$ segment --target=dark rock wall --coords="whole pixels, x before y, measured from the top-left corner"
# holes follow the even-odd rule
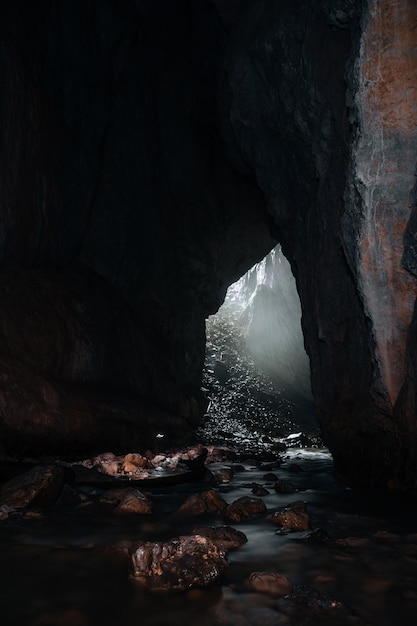
[[[233,23],[231,41],[226,54],[225,75],[222,87],[225,136],[233,147],[236,167],[252,168],[265,197],[283,248],[292,264],[302,302],[304,335],[311,364],[312,387],[326,442],[332,450],[340,476],[354,485],[404,485],[404,475],[415,476],[415,453],[405,473],[401,457],[415,447],[403,426],[401,405],[393,409],[405,377],[406,332],[411,319],[416,290],[413,279],[401,268],[402,236],[410,214],[409,198],[417,154],[415,144],[417,47],[414,3],[387,0],[304,3],[277,2],[240,3],[245,13]]]
[[[118,413],[113,404],[107,420],[96,417],[101,411],[84,408],[79,420],[56,405],[63,392],[56,389],[56,382],[76,384],[74,407],[86,394],[96,392],[98,403],[104,391],[139,406],[145,399],[178,417],[177,431],[186,430],[201,414],[203,402],[199,392],[204,353],[204,319],[220,305],[228,284],[264,255],[275,244],[266,225],[263,195],[254,182],[232,169],[220,134],[217,103],[217,87],[226,34],[210,2],[94,2],[44,2],[19,1],[1,5],[1,58],[0,243],[2,302],[0,313],[0,350],[8,372],[11,361],[22,393],[16,391],[5,373],[1,417],[8,441],[36,449],[48,432],[48,447],[71,447],[71,438],[86,445],[117,445]],[[24,394],[31,372],[53,386],[55,402]],[[134,441],[151,446],[144,424],[151,418],[133,408]]]
[[[279,241],[296,277],[303,312],[302,325],[311,367],[312,387],[326,442],[331,448],[340,474],[351,484],[406,486],[414,490],[416,457],[414,337],[415,262],[414,212],[407,231],[405,251],[401,240],[411,211],[408,198],[414,184],[417,86],[416,4],[411,0],[223,0],[27,1],[19,0],[1,5],[0,82],[0,249],[2,300],[0,311],[0,408],[6,448],[56,448],[129,443],[152,445],[156,424],[180,435],[196,422],[204,404],[199,392],[204,350],[204,318],[218,308],[229,285]]]

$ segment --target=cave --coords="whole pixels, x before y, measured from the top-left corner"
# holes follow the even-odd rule
[[[303,312],[303,332],[311,366],[311,384],[324,439],[331,450],[341,479],[348,484],[415,491],[416,448],[414,406],[413,308],[415,299],[414,192],[415,43],[411,26],[415,11],[409,2],[322,2],[306,11],[303,3],[247,2],[125,2],[119,7],[113,4],[43,2],[35,6],[22,0],[2,7],[1,283],[1,440],[5,453],[51,454],[134,444],[146,448],[163,422],[173,441],[191,435],[205,408],[200,390],[204,353],[204,319],[220,307],[228,287],[279,241],[295,275]]]
[[[417,4],[409,0],[145,0],[13,0],[0,6],[0,292],[0,458],[6,462],[44,463],[46,459],[80,459],[110,450],[115,454],[166,450],[193,445],[209,403],[202,385],[206,343],[206,322],[223,304],[228,288],[279,244],[294,277],[300,303],[303,340],[309,363],[311,392],[322,440],[331,454],[339,486],[391,498],[414,498],[417,490],[416,352],[417,200],[416,172],[417,96]]]

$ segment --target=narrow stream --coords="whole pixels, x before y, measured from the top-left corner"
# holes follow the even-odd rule
[[[138,540],[161,540],[190,532],[197,525],[220,525],[224,522],[214,513],[188,518],[178,516],[177,509],[189,494],[208,489],[207,484],[189,484],[148,491],[154,506],[152,514],[118,518],[98,505],[94,497],[102,491],[78,486],[78,492],[89,491],[85,504],[75,506],[62,504],[29,516],[11,516],[0,523],[0,590],[1,624],[5,626],[112,626],[229,625],[369,624],[383,626],[415,624],[417,612],[417,516],[415,502],[406,499],[352,492],[337,485],[334,479],[331,455],[324,449],[293,449],[286,452],[280,468],[246,459],[236,470],[232,480],[216,487],[227,502],[251,493],[250,483],[262,484],[270,493],[262,497],[270,514],[297,500],[305,502],[314,527],[327,531],[329,542],[317,543],[303,541],[304,532],[279,532],[265,514],[232,526],[246,533],[248,543],[228,556],[229,565],[221,585],[210,588],[155,596],[143,590],[129,574],[129,559],[126,551]],[[249,590],[246,579],[254,571],[276,572],[285,576],[295,585],[309,586],[343,604],[346,608],[341,615],[315,611],[308,606],[296,610],[283,600]],[[271,469],[282,480],[290,482],[300,490],[293,494],[278,494],[263,476]],[[213,470],[232,466],[231,461],[208,466]]]

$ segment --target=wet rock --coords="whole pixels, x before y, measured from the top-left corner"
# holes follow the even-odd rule
[[[294,493],[298,490],[297,489],[294,485],[285,481],[278,479],[276,483],[274,485],[274,489],[277,493],[284,494],[289,494]]]
[[[233,479],[234,473],[232,469],[228,468],[223,468],[219,469],[215,469],[211,470],[212,473],[215,479],[218,484],[227,483],[228,483]]]
[[[117,476],[121,471],[121,464],[116,461],[111,461],[109,462],[105,462],[101,463],[95,467],[102,473],[111,476]]]
[[[265,488],[260,485],[256,484],[254,484],[251,489],[253,494],[256,496],[264,496],[269,494],[270,492]]]
[[[223,517],[229,521],[238,522],[248,519],[254,516],[266,512],[266,505],[261,499],[244,496],[238,499],[228,506],[223,513]]]
[[[205,502],[208,511],[220,511],[227,507],[227,503],[217,491],[213,490],[209,490],[201,494]]]
[[[129,473],[135,473],[139,469],[144,469],[148,467],[148,459],[145,457],[137,453],[130,453],[125,455],[122,468],[124,472]]]
[[[292,463],[288,465],[287,470],[288,471],[292,473],[299,473],[304,472],[304,469],[299,465],[295,463]]]
[[[324,529],[318,528],[310,532],[309,532],[302,536],[297,538],[296,541],[301,541],[307,543],[321,544],[329,542],[330,538],[327,532]]]
[[[131,556],[133,577],[140,583],[152,591],[157,592],[183,591],[193,587],[205,587],[216,583],[222,575],[227,564],[224,554],[211,539],[198,535],[182,536],[166,542],[144,543],[138,545]]]
[[[0,491],[0,505],[6,505],[13,508],[23,508],[29,506],[44,506],[55,503],[62,489],[64,473],[62,468],[54,465],[47,466],[38,466],[12,479],[3,486]]]
[[[280,512],[273,513],[269,518],[272,522],[285,530],[300,531],[305,531],[310,530],[310,519],[304,503],[298,501],[293,503]]]
[[[152,504],[146,496],[137,489],[131,488],[123,488],[121,489],[112,489],[110,490],[100,498],[100,502],[114,507],[113,513],[120,516],[132,514],[150,514],[152,511]]]
[[[193,534],[200,535],[210,539],[216,544],[219,549],[227,552],[231,550],[237,549],[247,542],[247,538],[244,533],[229,526],[222,526],[220,527],[198,527],[193,530]]]
[[[187,498],[179,508],[178,513],[186,515],[199,515],[203,514],[207,512],[207,506],[206,502],[204,498],[201,494],[193,494],[187,497]]]
[[[97,464],[106,463],[110,463],[116,460],[116,456],[114,453],[110,452],[105,452],[107,453],[102,453],[98,455],[94,458],[94,463]]]
[[[263,480],[267,482],[271,482],[275,483],[279,481],[279,480],[278,476],[275,473],[269,472],[263,476]]]
[[[254,590],[258,592],[265,593],[275,598],[280,598],[286,596],[293,590],[293,586],[287,578],[277,573],[257,572],[253,572],[248,579],[248,585]]]

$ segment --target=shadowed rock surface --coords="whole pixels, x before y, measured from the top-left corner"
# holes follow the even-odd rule
[[[304,340],[311,366],[311,387],[325,442],[331,448],[339,476],[350,485],[417,491],[416,376],[413,310],[416,293],[415,196],[417,70],[417,4],[400,0],[245,1],[149,2],[142,0],[79,2],[17,0],[0,5],[0,108],[0,419],[1,447],[9,454],[70,454],[103,449],[143,451],[187,439],[204,414],[205,401],[200,389],[204,359],[205,319],[221,305],[228,287],[279,242],[295,277],[301,303]]]

